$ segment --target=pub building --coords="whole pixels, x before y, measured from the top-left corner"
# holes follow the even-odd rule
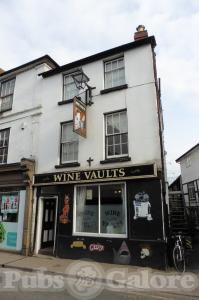
[[[158,177],[156,167],[154,164],[145,165],[89,170],[69,172],[44,174],[35,176],[35,186],[37,186],[37,194],[39,198],[39,205],[43,205],[43,210],[42,215],[38,215],[37,220],[41,219],[41,225],[36,227],[42,231],[35,245],[39,251],[38,245],[41,244],[41,253],[49,254],[49,251],[56,256],[64,258],[89,258],[97,261],[122,264],[129,264],[165,268],[166,262],[166,245],[164,241],[163,207],[161,181]],[[37,208],[37,213],[41,213],[41,207]]]
[[[44,112],[40,117],[40,123],[37,167],[33,185],[34,191],[32,241],[32,248],[35,254],[40,253],[48,254],[63,258],[77,259],[87,258],[102,262],[147,266],[163,269],[167,268],[167,206],[165,180],[165,162],[163,136],[163,122],[160,95],[160,85],[157,78],[155,54],[154,50],[156,43],[154,36],[150,36],[141,24],[135,33],[133,42],[87,57],[40,74],[43,81],[42,86],[42,95]]]

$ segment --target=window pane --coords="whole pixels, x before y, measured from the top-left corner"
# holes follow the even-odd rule
[[[111,71],[111,62],[107,63],[105,65],[105,70],[107,71]]]
[[[107,139],[108,146],[109,145],[113,145],[113,136],[109,136]]]
[[[117,61],[118,60],[112,62],[112,69],[117,69],[118,66]]]
[[[18,215],[19,199],[19,195],[20,194],[12,192],[14,193],[0,193],[0,215],[2,216],[3,222],[12,222],[16,223],[18,220]],[[0,158],[1,160],[1,156]]]
[[[113,132],[113,120],[112,115],[108,115],[110,116],[107,116],[107,134],[112,134]]]
[[[13,96],[11,95],[6,97],[5,96],[2,100],[1,105],[1,111],[4,111],[9,109],[12,108],[12,100]]]
[[[121,138],[122,143],[127,143],[127,134],[123,134],[122,133]]]
[[[120,132],[127,132],[127,123],[126,112],[121,112],[120,115]]]
[[[112,72],[109,72],[105,74],[105,88],[111,88],[112,86]]]
[[[123,85],[125,83],[124,76],[124,69],[119,69],[118,72],[118,85]]]
[[[64,76],[64,91],[63,95],[65,101],[66,100],[74,98],[74,96],[75,96],[79,94],[79,90],[77,88],[71,75],[66,75],[68,76]]]
[[[115,145],[115,155],[120,155],[121,154],[120,145]]]
[[[120,135],[115,135],[114,138],[114,144],[120,144]]]
[[[118,66],[119,68],[124,67],[124,59],[122,58],[118,60]]]
[[[7,161],[8,147],[9,131],[11,130],[7,129],[5,130],[1,130],[0,133],[0,163],[6,163]]]
[[[124,64],[124,60],[123,58],[119,58],[119,59],[114,60],[111,62],[109,62],[105,63],[105,88],[109,88],[125,84],[125,73]]]
[[[120,125],[119,118],[119,114],[118,113],[113,115],[114,129],[114,133],[120,133]]]
[[[98,233],[99,232],[98,227],[98,218],[99,220],[98,213],[98,186],[88,186],[86,187],[77,187],[76,204],[76,232]]]
[[[109,115],[106,116],[107,127],[106,138],[106,152],[107,156],[115,156],[128,154],[128,136],[127,131],[128,133],[127,124],[126,111],[122,111],[122,112],[113,113]],[[122,132],[124,134],[119,134]]]
[[[113,72],[112,70],[112,86],[114,87],[118,85],[119,85],[119,77],[118,70],[114,70]]]
[[[73,132],[73,123],[71,122],[72,123],[67,123],[62,125],[62,133],[61,158],[61,162],[63,163],[73,161],[77,161],[78,159],[78,138],[77,134]]]
[[[128,144],[122,144],[122,154],[128,154]]]
[[[110,156],[114,155],[113,148],[113,146],[108,146],[108,156]]]
[[[62,142],[68,141],[66,142],[78,140],[78,138],[77,134],[73,132],[73,123],[71,122],[72,123],[67,123],[62,125]]]
[[[125,224],[126,217],[125,213],[124,194],[124,185],[118,184],[114,184],[116,185],[101,185],[100,187],[101,201],[101,233],[114,234],[124,234],[126,233]]]

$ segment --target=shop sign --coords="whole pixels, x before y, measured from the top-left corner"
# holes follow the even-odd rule
[[[154,163],[149,165],[143,165],[117,168],[97,169],[93,170],[77,171],[62,172],[58,173],[42,174],[35,175],[34,182],[35,185],[50,184],[68,184],[86,182],[91,182],[110,181],[126,179],[125,180],[136,178],[155,177],[157,176]]]
[[[74,132],[83,137],[86,138],[86,105],[80,100],[76,97],[74,97],[73,102],[73,128]]]

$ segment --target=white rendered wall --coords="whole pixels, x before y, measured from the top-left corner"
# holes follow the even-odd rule
[[[192,181],[197,180],[199,180],[199,147],[183,158],[180,162],[181,171],[182,179],[182,184]],[[187,165],[187,158],[189,159],[189,163]]]
[[[8,153],[8,158],[7,163],[11,163],[18,162],[24,157],[29,158],[36,158],[38,152],[37,148],[39,140],[38,131],[39,124],[39,120],[41,113],[41,95],[43,80],[38,74],[42,72],[46,71],[50,68],[47,65],[42,63],[42,64],[33,68],[18,74],[16,76],[12,110],[2,113],[0,117],[0,130],[3,129],[10,128],[10,133]]]
[[[88,168],[87,158],[91,157],[95,160],[92,163],[92,168],[104,167],[99,161],[105,159],[104,132],[104,113],[123,109],[127,109],[128,122],[129,154],[132,160],[121,164],[125,165],[140,164],[144,163],[157,162],[159,168],[161,166],[161,162],[157,107],[156,102],[156,95],[151,46],[147,45],[124,52],[126,82],[129,88],[101,95],[100,90],[104,89],[104,78],[103,59],[83,66],[83,69],[90,79],[90,85],[97,87],[93,92],[93,98],[94,104],[87,108],[87,139],[79,137],[79,157],[78,161],[81,166],[76,168]],[[73,108],[72,104],[68,104],[59,106],[58,102],[62,100],[63,82],[63,74],[59,74],[43,79],[42,90],[42,115],[40,119],[38,163],[38,173],[52,172],[57,171],[54,166],[59,164],[60,156],[60,123],[73,119]],[[110,165],[106,164],[107,167],[115,165],[111,163]]]

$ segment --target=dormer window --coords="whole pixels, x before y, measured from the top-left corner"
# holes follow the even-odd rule
[[[14,93],[15,81],[15,77],[14,79],[8,80],[1,83],[0,92],[0,112],[4,112],[12,109],[13,97]]]

